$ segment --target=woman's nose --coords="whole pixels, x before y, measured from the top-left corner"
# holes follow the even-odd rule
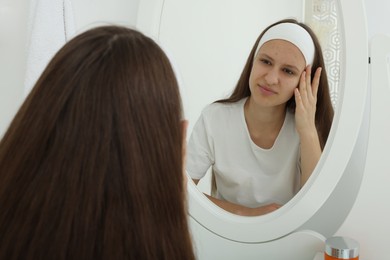
[[[267,84],[269,85],[273,85],[278,83],[279,79],[278,70],[275,68],[271,68],[273,69],[268,70],[265,75],[265,79]]]

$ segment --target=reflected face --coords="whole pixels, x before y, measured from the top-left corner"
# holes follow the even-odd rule
[[[293,96],[294,90],[298,85],[300,77],[306,66],[304,57],[300,50],[293,44],[284,40],[272,40],[263,44],[260,48],[254,60],[249,80],[249,84],[252,100],[258,105],[264,107],[275,107],[279,106],[284,108],[286,102]]]

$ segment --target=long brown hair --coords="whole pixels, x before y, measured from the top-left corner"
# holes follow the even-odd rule
[[[190,259],[195,259],[188,228],[183,169],[183,134],[181,126],[182,110],[179,90],[176,79],[168,58],[154,41],[135,30],[118,26],[102,26],[82,33],[71,40],[56,54],[47,67],[15,117],[0,143],[0,259]]]
[[[249,79],[253,63],[253,59],[258,44],[266,31],[270,28],[281,23],[294,23],[304,28],[312,37],[315,47],[315,55],[312,67],[312,80],[314,76],[314,73],[318,67],[322,68],[317,97],[316,113],[315,120],[317,130],[319,133],[321,148],[323,149],[326,143],[332,123],[334,112],[330,97],[328,81],[322,50],[318,39],[310,27],[303,23],[299,23],[294,19],[284,19],[270,25],[259,35],[251,51],[235,88],[230,96],[226,99],[218,100],[217,102],[225,103],[236,102],[251,95],[249,87]],[[295,101],[294,96],[287,102],[286,106],[290,111],[295,112]]]

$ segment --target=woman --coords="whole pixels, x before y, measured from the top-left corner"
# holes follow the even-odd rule
[[[309,27],[292,19],[287,19],[272,24],[261,33],[253,47],[236,87],[229,98],[215,102],[204,109],[201,116],[195,126],[188,145],[187,171],[196,184],[211,166],[216,186],[216,196],[208,196],[212,201],[226,210],[239,215],[261,215],[275,210],[292,198],[310,176],[320,157],[329,133],[333,116],[333,111],[321,48],[317,38]]]
[[[182,119],[182,109],[178,85],[170,63],[165,54],[155,42],[135,30],[117,26],[103,26],[82,33],[66,44],[52,59],[14,119],[0,144],[0,259],[195,259],[188,229],[185,195],[185,178],[183,174],[184,146],[186,124]]]

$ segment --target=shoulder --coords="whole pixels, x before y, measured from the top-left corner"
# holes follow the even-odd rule
[[[229,129],[229,132],[236,128],[241,126],[244,122],[243,107],[244,102],[240,101],[232,103],[213,103],[209,105],[204,108],[198,121],[198,124],[203,126],[208,133],[214,132],[219,134]]]
[[[202,111],[202,115],[203,117],[218,116],[231,116],[235,114],[239,114],[242,111],[245,101],[244,99],[237,102],[228,103],[227,101],[226,103],[216,102],[212,103],[205,107]]]

